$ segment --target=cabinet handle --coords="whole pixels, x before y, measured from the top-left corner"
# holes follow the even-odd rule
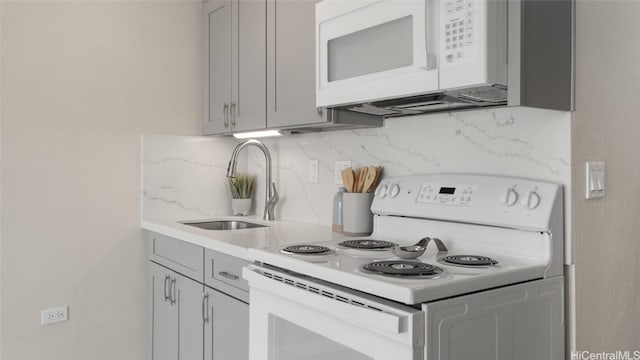
[[[229,127],[228,116],[228,110],[229,106],[228,103],[224,103],[223,108],[223,115],[224,127],[227,128]]]
[[[238,280],[239,278],[239,276],[229,273],[225,271],[219,271],[218,274],[228,279],[233,280]]]
[[[170,276],[168,275],[165,276],[164,285],[164,300],[165,302],[170,299],[170,293],[168,293],[169,287],[167,286],[170,279]]]
[[[172,279],[171,280],[171,294],[170,301],[171,305],[174,305],[176,302],[176,279],[174,278]]]
[[[231,102],[231,110],[230,108],[231,114],[231,127],[232,129],[236,127],[236,115],[235,110],[236,106],[235,102]]]
[[[209,294],[208,293],[204,294],[203,293],[202,306],[202,317],[205,324],[209,323]]]

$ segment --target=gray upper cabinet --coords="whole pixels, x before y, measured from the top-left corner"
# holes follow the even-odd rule
[[[203,134],[223,134],[238,131],[261,129],[266,128],[266,71],[265,67],[266,55],[265,29],[266,25],[266,2],[251,0],[231,0],[229,1],[212,1],[205,4],[205,103],[203,130]]]
[[[232,10],[231,1],[214,1],[206,3],[205,8],[205,75],[205,102],[203,132],[209,134],[230,132],[230,114],[232,65]]]
[[[260,130],[266,128],[266,71],[265,67],[266,55],[266,41],[265,37],[266,19],[266,0],[237,0],[232,2],[232,13],[233,33],[232,40],[233,55],[232,70],[232,83],[233,95],[230,110],[232,131]]]
[[[315,3],[319,0],[267,0],[267,122],[269,127],[280,127],[284,128],[325,121],[320,113],[316,111],[315,96]]]
[[[318,0],[230,0],[226,1],[212,1],[205,3],[205,115],[203,130],[204,135],[223,135],[235,132],[273,128],[284,129],[291,133],[343,128],[383,126],[382,118],[363,114],[317,110],[315,104],[315,5]]]

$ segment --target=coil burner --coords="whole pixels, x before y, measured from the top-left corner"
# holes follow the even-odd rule
[[[358,239],[356,240],[350,240],[339,243],[339,247],[340,246],[353,249],[370,250],[387,250],[393,248],[396,244],[388,241],[368,239]]]
[[[385,276],[409,278],[420,278],[418,279],[432,278],[436,277],[444,272],[442,268],[429,264],[416,261],[396,260],[390,260],[388,261],[379,261],[370,263],[363,266],[363,270],[371,273]]]
[[[314,245],[292,245],[284,248],[280,250],[282,253],[292,255],[325,255],[333,253],[333,250],[329,248],[324,246]]]
[[[499,262],[486,256],[466,255],[449,255],[439,260],[443,263],[456,266],[469,267],[488,267],[496,265]]]

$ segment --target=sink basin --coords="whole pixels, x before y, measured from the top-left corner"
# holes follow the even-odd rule
[[[265,225],[243,221],[231,220],[219,220],[217,221],[193,222],[183,222],[183,224],[196,227],[207,230],[229,230],[248,229],[253,228],[268,227]]]

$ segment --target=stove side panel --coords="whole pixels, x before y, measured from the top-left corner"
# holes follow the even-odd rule
[[[560,276],[458,297],[430,303],[422,305],[427,317],[425,359],[430,360],[458,360],[539,359],[560,360],[564,359],[564,333],[565,329],[564,316],[564,279]]]

